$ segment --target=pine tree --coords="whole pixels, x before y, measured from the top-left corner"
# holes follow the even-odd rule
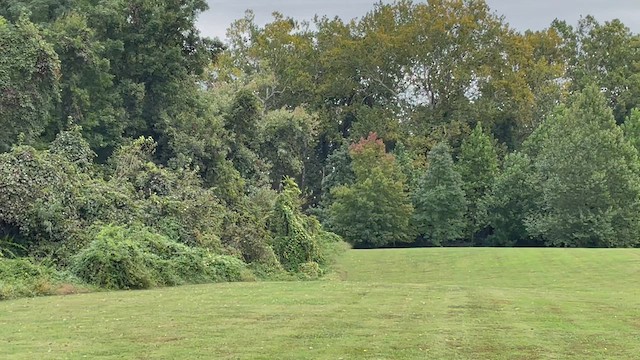
[[[465,216],[467,204],[464,192],[462,188],[463,183],[460,175],[456,170],[450,154],[448,144],[440,143],[430,151],[428,157],[429,167],[419,181],[418,187],[414,195],[414,203],[415,209],[414,222],[417,226],[419,234],[433,245],[449,245],[462,237],[467,226]]]

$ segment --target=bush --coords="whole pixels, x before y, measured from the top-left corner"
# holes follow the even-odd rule
[[[323,273],[323,272],[318,263],[313,261],[305,263],[299,265],[298,270],[300,277],[304,279],[311,280],[319,278]]]
[[[232,256],[212,254],[205,250],[201,249],[189,249],[170,260],[169,266],[176,269],[176,273],[183,283],[233,282],[240,281],[252,281],[256,279],[244,263],[239,259]]]
[[[272,247],[280,262],[287,270],[296,272],[300,264],[317,260],[319,256],[319,250],[318,245],[314,236],[310,230],[310,222],[309,218],[302,214],[300,206],[300,197],[301,193],[296,183],[290,178],[285,178],[283,182],[283,189],[277,199],[269,222],[273,237],[272,243]]]
[[[152,232],[147,228],[142,226],[130,228],[108,225],[101,228],[94,241],[74,258],[72,268],[73,272],[89,283],[110,289],[140,289],[158,286],[213,282],[253,280],[251,273],[240,259],[230,256],[216,255],[203,248],[194,248],[171,240],[165,236]]]
[[[335,262],[339,256],[346,252],[351,246],[343,240],[339,235],[331,232],[321,230],[316,236],[317,242],[320,250],[320,254],[317,262],[319,263],[321,267],[325,269]]]
[[[72,289],[68,292],[75,292],[76,286],[70,285],[77,282],[67,274],[61,273],[50,267],[41,264],[37,264],[26,258],[12,259],[8,259],[0,257],[0,300],[10,299],[14,298],[47,295],[62,293],[61,289]]]
[[[77,184],[77,168],[60,156],[25,146],[13,148],[9,153],[0,154],[0,212],[0,223],[18,230],[25,239],[29,239],[29,243],[25,244],[27,248],[36,247],[42,243],[61,242],[78,232],[78,223],[74,205],[74,188]]]
[[[129,237],[125,228],[114,226],[105,226],[97,235],[95,240],[90,243],[88,247],[84,249],[72,259],[72,271],[83,280],[95,285],[109,289],[140,289],[155,286],[157,281],[152,270],[156,266],[150,266],[159,259],[152,254],[145,251],[141,243]]]
[[[277,262],[275,264],[259,263],[256,262],[249,265],[250,268],[255,277],[262,280],[275,281],[291,281],[296,279],[293,273],[285,271],[283,267]]]
[[[231,256],[221,255],[212,255],[207,258],[205,265],[212,271],[215,281],[228,281],[226,282],[241,281],[254,280],[254,278],[246,266],[246,264],[239,259]]]

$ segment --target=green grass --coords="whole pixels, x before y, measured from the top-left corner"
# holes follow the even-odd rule
[[[220,284],[141,291],[84,294],[62,297],[33,298],[0,302],[0,358],[33,359],[85,358],[146,359],[497,359],[638,359],[640,352],[640,250],[536,249],[410,249],[392,250],[348,251],[330,280],[311,282],[281,282]]]

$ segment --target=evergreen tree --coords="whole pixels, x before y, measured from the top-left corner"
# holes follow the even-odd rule
[[[598,87],[592,85],[574,96],[568,107],[561,108],[554,117],[547,119],[545,134],[537,156],[533,162],[541,182],[542,204],[528,223],[528,229],[533,234],[542,236],[547,246],[582,247],[620,247],[637,245],[640,240],[640,186],[637,150],[625,140],[621,128],[617,126],[612,113]]]
[[[355,182],[351,185],[338,186],[331,191],[335,200],[330,208],[330,223],[336,233],[340,235],[357,247],[378,247],[391,244],[410,241],[412,237],[409,220],[413,211],[409,196],[405,190],[405,178],[397,165],[393,155],[385,153],[384,143],[373,132],[367,139],[363,139],[350,147],[350,155],[352,159],[352,166],[355,176]]]
[[[449,245],[462,237],[467,226],[465,219],[466,207],[467,205],[461,177],[455,169],[447,143],[440,143],[430,151],[428,156],[429,166],[427,170],[421,178],[414,196],[415,211],[414,220],[420,234],[430,243],[437,246]]]
[[[498,160],[496,150],[489,135],[485,134],[479,122],[476,127],[467,139],[462,143],[461,152],[458,163],[458,168],[463,180],[463,186],[468,202],[468,211],[467,216],[469,223],[467,234],[472,242],[477,245],[481,245],[481,239],[476,240],[476,236],[486,227],[486,214],[482,214],[481,200],[490,190],[498,172]]]
[[[527,220],[539,204],[540,196],[539,182],[533,171],[533,165],[529,157],[525,153],[515,152],[505,157],[504,169],[496,179],[490,192],[483,200],[481,204],[484,208],[483,213],[487,214],[488,223],[492,230],[492,233],[487,240],[487,244],[491,246],[541,246],[540,240],[531,236],[526,226]]]

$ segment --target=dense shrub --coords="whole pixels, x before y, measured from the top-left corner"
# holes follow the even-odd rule
[[[157,260],[156,256],[145,251],[143,244],[129,237],[125,228],[112,226],[105,226],[97,235],[95,240],[90,243],[88,247],[84,249],[73,258],[72,271],[82,279],[92,284],[109,289],[127,289],[148,288],[156,285],[157,280],[150,264]]]
[[[300,208],[300,201],[299,197],[301,193],[295,182],[290,178],[286,178],[283,182],[283,189],[276,202],[270,222],[273,235],[272,246],[282,265],[289,271],[296,271],[300,264],[317,260],[320,254],[316,239],[307,227],[307,217],[302,214]]]
[[[130,189],[130,197],[135,200],[137,220],[176,241],[192,246],[203,247],[217,252],[221,251],[220,236],[224,216],[227,211],[215,194],[213,189],[204,188],[197,171],[186,166],[167,168],[157,165],[150,160],[157,144],[151,138],[140,138],[119,149],[110,160],[114,172],[108,182]]]
[[[319,248],[319,256],[317,261],[321,267],[325,269],[332,265],[337,259],[341,255],[349,249],[350,245],[343,240],[340,236],[334,233],[322,230],[315,234]]]
[[[219,255],[210,255],[205,258],[205,267],[210,271],[216,281],[226,281],[228,282],[253,280],[253,277],[246,267],[246,264],[239,259],[231,256]]]
[[[291,178],[286,178],[283,183],[283,189],[276,201],[269,224],[273,238],[272,247],[282,266],[290,272],[297,272],[310,270],[309,265],[302,265],[312,263],[325,268],[334,260],[337,255],[347,248],[340,236],[324,230],[319,222],[315,217],[304,215],[300,209],[300,190]],[[322,272],[318,272],[316,277],[320,276]]]
[[[77,204],[77,210],[80,217],[86,226],[96,222],[109,223],[130,223],[135,221],[140,218],[144,210],[142,206],[135,198],[133,189],[125,183],[119,183],[115,181],[106,181],[100,178],[90,178],[83,182],[81,187],[78,191]]]
[[[67,274],[59,272],[52,268],[41,264],[37,264],[26,258],[14,259],[9,259],[0,257],[0,300],[22,297],[67,293],[76,291],[75,279]]]
[[[251,280],[252,276],[243,262],[235,257],[214,254],[203,248],[194,248],[171,240],[165,236],[153,232],[144,226],[128,227],[108,225],[101,228],[94,240],[73,259],[72,270],[82,279],[92,284],[111,289],[139,289],[160,286],[223,281],[234,281]]]
[[[277,196],[277,192],[264,188],[252,188],[248,195],[244,197],[240,203],[236,204],[234,211],[228,211],[225,215],[223,229],[221,237],[222,242],[225,247],[236,249],[247,263],[260,263],[267,266],[274,266],[274,271],[282,270],[278,260],[271,246],[272,235],[267,228],[267,222],[272,213]]]
[[[0,222],[19,229],[24,238],[31,239],[27,246],[35,246],[42,242],[56,242],[61,241],[71,236],[77,229],[77,218],[73,204],[73,189],[78,180],[73,178],[77,172],[75,167],[60,156],[25,146],[15,147],[10,153],[0,154],[0,212]]]
[[[322,274],[322,270],[317,262],[312,261],[310,262],[303,263],[299,265],[298,270],[299,275],[301,278],[311,280],[319,278]]]
[[[93,159],[97,156],[91,149],[87,141],[83,137],[81,132],[82,128],[76,125],[69,130],[60,132],[51,144],[49,148],[52,154],[60,155],[68,161],[82,168],[87,168],[93,165]]]

